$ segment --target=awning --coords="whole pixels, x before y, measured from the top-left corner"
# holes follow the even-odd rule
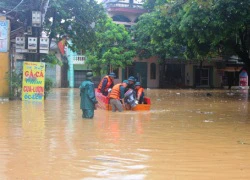
[[[242,68],[243,67],[238,67],[234,66],[236,67],[229,66],[227,67],[226,67],[222,70],[229,72],[239,72]]]

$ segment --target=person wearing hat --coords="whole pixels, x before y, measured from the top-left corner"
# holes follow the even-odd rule
[[[142,105],[144,98],[144,90],[141,86],[141,83],[140,82],[136,82],[135,84],[136,98],[140,105],[141,103]]]
[[[136,81],[134,77],[135,76],[130,76],[128,79],[128,83],[129,83],[127,87],[128,90],[130,88],[133,89],[135,88],[134,85]]]
[[[98,102],[96,99],[94,87],[94,83],[92,81],[93,73],[91,72],[87,72],[86,76],[86,80],[82,82],[79,88],[80,88],[80,94],[81,98],[80,107],[82,110],[82,116],[83,118],[92,119],[94,116],[94,110],[96,109],[95,106]]]
[[[125,107],[124,97],[125,91],[126,86],[127,88],[128,82],[127,80],[122,81],[124,82],[115,85],[112,89],[109,95],[110,101],[110,103],[112,107],[112,112],[115,112],[117,109],[120,113],[121,112],[123,111]]]
[[[112,89],[114,85],[114,78],[116,77],[115,73],[111,72],[109,75],[104,76],[98,86],[98,90],[105,96],[107,96],[109,92],[109,89]]]

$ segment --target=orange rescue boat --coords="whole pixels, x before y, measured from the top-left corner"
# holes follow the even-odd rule
[[[97,107],[98,105],[98,108],[111,111],[112,109],[111,105],[109,103],[109,99],[108,97],[103,95],[98,89],[95,89],[95,92],[96,98],[98,102]],[[143,104],[138,104],[134,107],[129,110],[136,111],[146,111],[150,110],[151,102],[150,98],[146,97],[144,97],[144,101]]]

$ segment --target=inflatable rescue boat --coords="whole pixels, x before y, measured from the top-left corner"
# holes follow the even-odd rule
[[[150,98],[146,97],[144,97],[144,100],[142,104],[137,104],[136,100],[134,98],[132,90],[128,90],[125,94],[126,100],[129,105],[130,103],[131,109],[126,109],[124,110],[139,111],[145,111],[150,110],[151,102]],[[111,105],[109,103],[109,99],[108,97],[103,95],[98,89],[95,89],[95,92],[96,98],[98,102],[97,106],[98,108],[111,111],[112,109]]]

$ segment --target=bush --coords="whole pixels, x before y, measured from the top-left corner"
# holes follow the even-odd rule
[[[22,74],[17,72],[15,70],[13,71],[11,72],[13,73],[9,72],[5,73],[7,74],[7,79],[9,83],[10,87],[10,91],[9,96],[10,99],[15,99],[19,98],[20,100],[22,93]]]
[[[12,73],[8,72],[7,75],[7,79],[9,83],[10,87],[10,89],[9,98],[13,100],[14,99],[21,99],[22,93],[22,73],[18,73],[14,70]],[[46,99],[49,93],[50,93],[53,86],[53,81],[51,79],[47,78],[45,78],[44,95],[44,99]]]
[[[53,86],[53,81],[49,78],[45,78],[45,82],[44,93],[44,99],[46,99],[49,93],[50,93]]]

